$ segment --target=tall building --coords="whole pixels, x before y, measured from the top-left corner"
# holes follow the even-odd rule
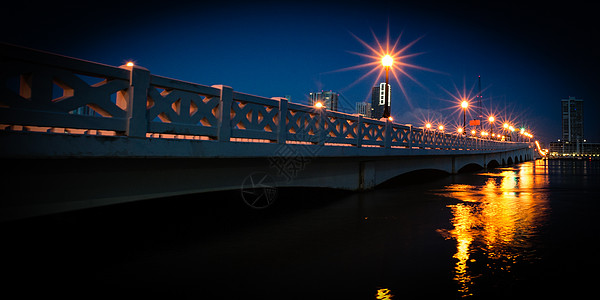
[[[365,117],[371,117],[371,103],[365,102],[357,102],[356,105],[356,113]]]
[[[372,91],[371,106],[371,118],[378,119],[382,118],[385,108],[386,101],[385,96],[385,83],[380,83],[379,86],[373,87]],[[388,83],[388,99],[391,99],[391,87]],[[391,100],[390,102],[389,101],[391,107]]]
[[[561,99],[562,117],[562,140],[567,141],[571,143],[582,143],[584,139],[584,122],[583,99],[577,99],[574,97],[570,97],[567,99]]]
[[[588,152],[588,147],[589,143],[584,139],[584,119],[583,100],[572,97],[568,97],[568,99],[561,99],[562,131],[561,139],[556,142],[550,142],[550,153],[556,155],[577,155]]]
[[[331,91],[320,91],[322,92],[310,93],[309,92],[309,97],[310,105],[315,105],[315,103],[320,102],[322,103],[323,107],[325,107],[329,110],[336,111],[338,110],[338,104],[339,94],[335,93]]]

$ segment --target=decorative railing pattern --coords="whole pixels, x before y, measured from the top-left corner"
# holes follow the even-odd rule
[[[218,115],[220,89],[177,81],[162,77],[152,75],[147,89],[146,108],[147,132],[207,136],[211,138],[216,138],[219,124]]]
[[[241,141],[279,143],[291,143],[298,142],[332,146],[441,149],[450,150],[491,150],[513,148],[515,143],[486,140],[431,130],[327,110],[289,102],[284,98],[267,98],[236,92],[232,88],[220,85],[208,86],[191,83],[154,75],[144,68],[133,66],[114,67],[0,43],[0,129],[11,130],[16,129],[87,134],[96,134],[107,131],[115,135],[143,138],[158,137],[192,138],[224,142]],[[85,108],[90,113],[84,114],[79,113]],[[66,128],[66,131],[56,131],[55,128]]]

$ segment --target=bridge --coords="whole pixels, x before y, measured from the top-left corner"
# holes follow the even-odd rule
[[[494,141],[363,117],[294,103],[280,97],[268,98],[242,93],[224,85],[207,86],[159,76],[142,67],[131,65],[116,67],[12,45],[0,44],[0,156],[3,165],[0,186],[3,195],[0,205],[0,220],[8,220],[147,199],[214,191],[239,190],[248,204],[263,208],[270,203],[270,192],[277,187],[324,187],[349,190],[368,190],[399,175],[422,169],[434,169],[453,174],[470,165],[486,166],[510,164],[533,159],[533,147],[528,143]]]

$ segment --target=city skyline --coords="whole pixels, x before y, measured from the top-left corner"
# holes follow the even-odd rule
[[[109,2],[108,8],[91,11],[76,5],[61,8],[48,5],[32,11],[31,23],[16,29],[3,22],[2,41],[112,65],[119,65],[131,60],[157,74],[206,85],[226,84],[241,92],[272,97],[292,96],[293,102],[308,104],[308,91],[332,90],[340,93],[340,103],[349,102],[346,108],[352,110],[357,102],[369,101],[377,74],[372,74],[357,82],[368,70],[340,70],[370,62],[368,58],[353,54],[369,51],[355,37],[376,48],[376,40],[385,41],[388,30],[391,41],[402,47],[412,42],[406,62],[426,69],[408,69],[398,77],[402,87],[392,78],[392,115],[399,123],[413,123],[445,119],[446,124],[458,123],[461,116],[450,93],[465,92],[475,95],[477,75],[482,77],[483,106],[488,108],[491,102],[494,113],[516,119],[529,126],[540,141],[547,142],[561,138],[560,100],[572,96],[586,101],[585,138],[591,141],[600,141],[600,121],[588,115],[598,111],[598,92],[592,89],[597,77],[592,71],[597,64],[588,54],[592,53],[594,37],[590,35],[583,9],[568,8],[563,11],[547,6],[546,15],[532,15],[536,7],[521,7],[517,10],[502,6],[433,3],[439,9],[427,9],[425,4],[396,4],[384,1],[368,5],[361,2],[303,2],[280,4],[269,2],[247,4],[235,2],[228,8],[213,4],[176,3],[160,11],[150,7],[163,7],[152,1],[147,5],[134,2],[129,16],[124,9],[121,17],[110,22],[104,17],[120,6]],[[571,23],[562,21],[562,16],[582,21]],[[373,6],[380,3],[387,5],[385,11]],[[16,12],[13,18],[18,18],[22,12]]]

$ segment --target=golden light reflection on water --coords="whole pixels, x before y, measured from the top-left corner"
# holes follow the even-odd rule
[[[393,295],[392,295],[390,290],[388,289],[383,288],[378,290],[376,295],[376,299],[387,300],[388,300],[392,299]]]
[[[496,172],[478,174],[486,178],[484,184],[477,185],[461,184],[450,184],[439,194],[459,200],[456,204],[448,205],[452,214],[451,223],[454,228],[437,230],[446,238],[456,240],[456,252],[453,256],[456,260],[454,271],[454,279],[458,285],[458,291],[463,298],[473,295],[474,279],[489,271],[498,272],[510,272],[512,265],[520,261],[530,261],[536,259],[532,243],[545,219],[549,206],[545,193],[535,193],[548,185],[547,170],[538,162],[523,163],[520,167],[500,169]],[[476,262],[478,266],[477,271],[470,269]]]

